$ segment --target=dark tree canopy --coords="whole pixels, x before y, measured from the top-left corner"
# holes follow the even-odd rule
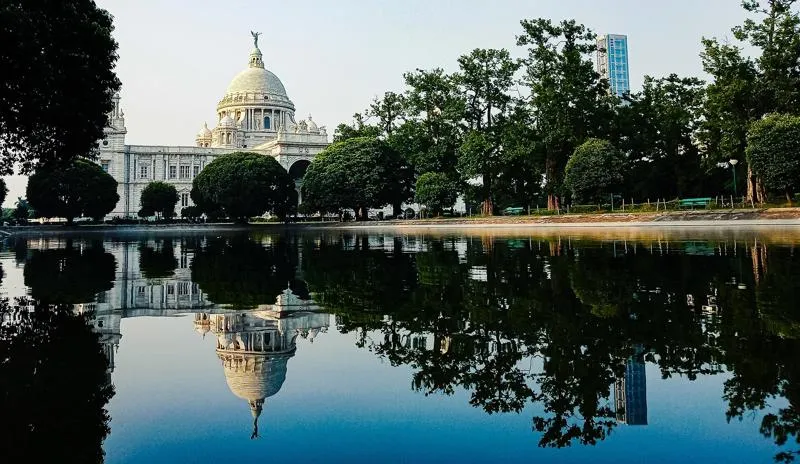
[[[140,216],[151,216],[156,213],[160,213],[165,218],[169,218],[173,216],[175,212],[175,206],[178,201],[178,193],[175,186],[161,181],[155,181],[149,183],[143,190],[141,196],[141,207]]]
[[[113,210],[119,200],[116,181],[98,165],[90,161],[78,159],[65,164],[42,166],[29,178],[27,188],[27,199],[41,217],[65,217],[70,224],[74,218],[82,216],[100,219]]]
[[[12,214],[14,218],[18,220],[23,221],[30,219],[32,211],[28,202],[25,198],[18,197],[15,207]]]
[[[407,190],[405,185],[411,181],[411,169],[398,152],[385,142],[374,138],[361,137],[346,140],[332,144],[316,157],[307,170],[303,184],[303,201],[307,210],[333,212],[346,208],[354,210],[358,218],[365,219],[366,208],[376,208],[404,201]]]
[[[564,183],[567,188],[571,191],[574,202],[601,201],[609,194],[614,193],[614,189],[621,188],[623,180],[624,159],[621,153],[608,141],[596,139],[590,139],[578,147],[570,158],[566,165]]]
[[[236,152],[216,159],[207,165],[194,180],[191,195],[194,203],[208,215],[213,216],[220,212],[230,218],[242,221],[270,212],[282,219],[293,212],[296,205],[296,195],[294,184],[286,170],[272,157],[254,153]]]
[[[117,55],[117,44],[112,37],[113,26],[111,15],[90,0],[63,1],[59,0],[10,0],[0,2],[0,41],[5,44],[0,51],[0,171],[9,175],[18,162],[24,172],[30,172],[38,165],[65,161],[86,156],[93,151],[107,123],[107,113],[112,110],[112,95],[119,90],[120,83],[114,72]]]
[[[8,192],[8,189],[4,180],[0,178],[0,206],[4,202]]]
[[[748,133],[746,154],[747,160],[756,176],[762,181],[765,187],[769,190],[785,193],[787,200],[791,202],[791,195],[800,185],[800,117],[782,114],[771,114],[753,123]]]

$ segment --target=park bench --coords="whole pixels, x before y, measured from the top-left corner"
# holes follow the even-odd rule
[[[524,208],[522,207],[508,207],[503,210],[503,214],[506,215],[520,215],[524,213]]]
[[[682,208],[688,207],[693,209],[695,207],[706,207],[714,200],[711,198],[688,198],[686,199],[681,199],[679,202],[679,207]]]

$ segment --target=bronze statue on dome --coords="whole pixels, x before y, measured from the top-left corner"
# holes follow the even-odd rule
[[[262,33],[258,32],[250,31],[252,36],[254,40],[254,44],[255,48],[258,48],[258,40],[260,35],[262,35]]]

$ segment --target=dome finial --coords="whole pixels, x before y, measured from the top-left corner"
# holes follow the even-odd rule
[[[258,39],[261,34],[263,33],[259,32],[250,31],[251,34],[254,40],[254,48],[257,49],[258,49]]]
[[[249,68],[259,68],[264,69],[264,65],[261,52],[258,46],[258,39],[261,34],[260,32],[250,31],[254,41],[254,49],[251,51],[249,61]]]
[[[258,429],[258,419],[261,413],[264,399],[258,399],[260,400],[250,401],[249,403],[253,420],[253,430],[250,438],[255,439],[259,438]]]

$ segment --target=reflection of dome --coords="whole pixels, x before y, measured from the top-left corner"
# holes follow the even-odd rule
[[[195,331],[201,335],[205,335],[210,329],[211,328],[207,325],[197,324],[196,322],[195,327]]]
[[[207,314],[203,313],[196,313],[194,321],[195,331],[203,336],[210,331],[210,320]]]
[[[268,311],[227,312],[219,314],[198,314],[194,317],[196,326],[207,323],[211,331],[217,338],[216,356],[222,361],[225,378],[229,388],[234,395],[248,402],[253,418],[253,433],[251,438],[258,437],[258,418],[261,413],[265,399],[279,392],[286,378],[288,360],[293,357],[296,350],[296,339],[298,334],[311,332],[315,337],[320,330],[328,326],[330,316],[313,313],[297,314],[281,317],[275,315],[274,310]],[[287,289],[283,295],[292,295],[291,290]]]
[[[280,389],[286,377],[288,360],[294,353],[274,355],[256,354],[230,354],[219,350],[218,355],[222,360],[227,384],[234,395],[249,402],[265,399],[276,394]]]

